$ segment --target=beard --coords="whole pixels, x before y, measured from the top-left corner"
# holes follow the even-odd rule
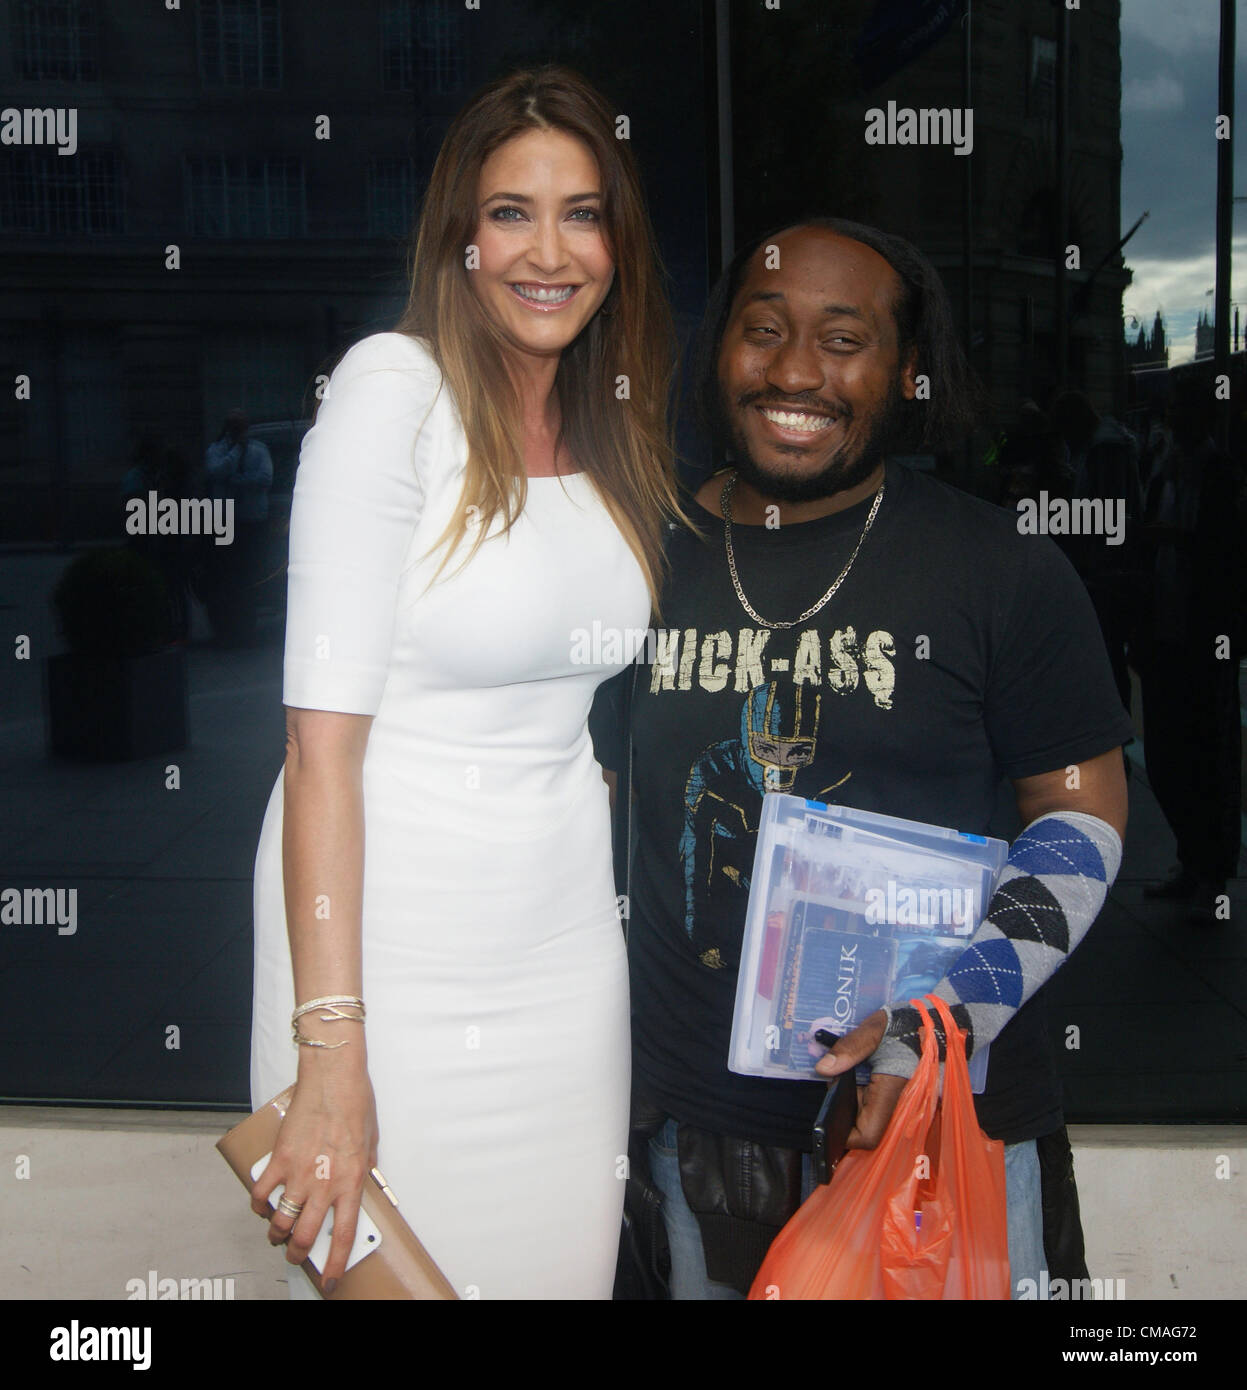
[[[840,446],[818,473],[808,476],[794,476],[761,466],[748,452],[743,433],[733,426],[729,427],[734,465],[739,478],[764,497],[791,503],[820,500],[855,488],[866,482],[888,453],[896,447],[903,433],[905,402],[898,377],[890,382],[887,394],[856,457],[846,458],[847,443]]]

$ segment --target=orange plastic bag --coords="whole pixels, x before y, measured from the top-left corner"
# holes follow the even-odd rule
[[[831,1183],[816,1189],[774,1240],[751,1289],[750,1299],[1007,1299],[1010,1295],[1003,1143],[987,1139],[977,1125],[965,1056],[965,1038],[942,999],[927,995],[943,1019],[948,1040],[943,1099],[939,1100],[938,1049],[930,1017],[921,1000],[910,1000],[922,1013],[923,1041],[920,1064],[904,1090],[881,1144],[874,1150],[851,1150],[841,1159]]]

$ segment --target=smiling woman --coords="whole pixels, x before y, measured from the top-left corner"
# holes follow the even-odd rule
[[[636,557],[656,604],[665,516],[678,513],[666,407],[676,350],[670,310],[662,291],[657,251],[628,142],[615,138],[615,110],[575,72],[551,66],[505,78],[487,88],[452,122],[430,179],[415,243],[411,296],[397,330],[426,340],[458,405],[468,448],[462,508],[439,541],[445,561],[472,525],[476,547],[496,516],[508,528],[523,507],[529,478],[582,470]]]
[[[252,1205],[299,1263],[333,1210],[333,1243],[322,1273],[329,1293],[346,1267],[365,1173],[379,1164],[412,1228],[463,1297],[611,1297],[623,1197],[619,1163],[627,1151],[629,1052],[627,969],[612,876],[607,793],[585,725],[595,688],[632,658],[628,650],[586,656],[574,634],[594,628],[645,635],[666,515],[678,514],[665,413],[672,347],[652,239],[630,154],[614,137],[612,108],[573,72],[547,68],[495,82],[461,112],[444,141],[421,212],[410,301],[397,330],[358,342],[339,363],[302,452],[292,512],[285,682],[289,750],[265,818],[256,864],[256,950],[251,1089],[257,1107],[296,1079],[295,1093]]]

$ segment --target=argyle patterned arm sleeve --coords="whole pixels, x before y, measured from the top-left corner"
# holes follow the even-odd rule
[[[967,1055],[994,1040],[1017,1011],[1061,966],[1082,939],[1101,909],[1120,866],[1122,847],[1118,834],[1102,820],[1085,812],[1061,811],[1040,816],[1015,839],[985,915],[965,949],[933,992],[949,1004],[954,1018],[967,1035]],[[888,1023],[883,1040],[870,1060],[872,1071],[909,1078],[916,1068],[921,1048],[920,1016],[907,1001],[898,1001],[887,1008]],[[938,1018],[935,1023],[941,1059],[944,1055],[944,1032]]]

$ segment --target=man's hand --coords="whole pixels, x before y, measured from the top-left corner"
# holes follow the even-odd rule
[[[859,1109],[856,1123],[846,1142],[846,1148],[874,1149],[882,1139],[906,1083],[906,1078],[879,1073],[873,1075],[868,1086],[859,1090]],[[828,1053],[816,1063],[816,1073],[826,1078],[833,1078],[852,1071],[858,1064],[871,1056],[882,1041],[888,1017],[883,1010],[878,1010],[867,1018],[861,1025],[840,1039]]]

